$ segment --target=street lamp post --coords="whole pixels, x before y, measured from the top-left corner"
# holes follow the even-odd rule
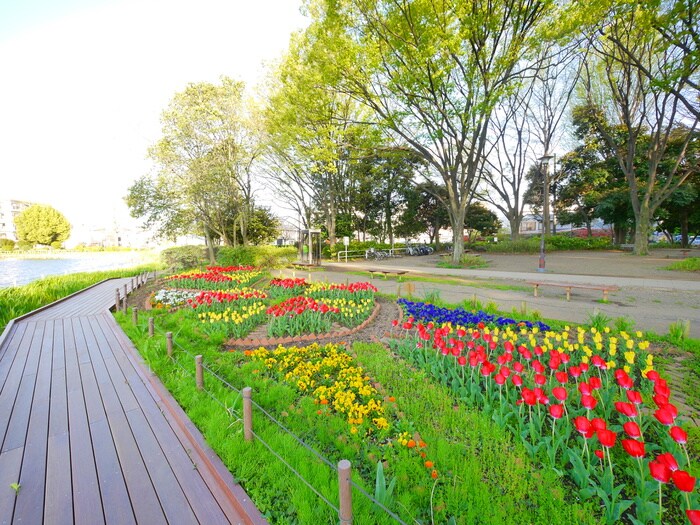
[[[540,254],[539,259],[538,272],[545,272],[545,238],[546,234],[549,234],[550,227],[549,222],[549,188],[548,165],[553,156],[545,154],[545,155],[538,159],[543,175],[543,213],[542,230],[540,244]]]

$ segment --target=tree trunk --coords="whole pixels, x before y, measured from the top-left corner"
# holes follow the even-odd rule
[[[680,219],[681,235],[681,248],[688,248],[689,244],[688,213],[686,209],[681,210],[679,221]]]
[[[205,226],[204,228],[205,242],[209,259],[210,264],[215,264],[216,262],[214,251],[210,234],[207,228]]]
[[[457,203],[453,203],[451,201],[449,213],[451,225],[453,232],[453,245],[452,262],[455,264],[459,264],[464,251],[464,226],[466,211],[466,206],[461,206]],[[459,208],[454,211],[454,207]]]
[[[592,231],[592,223],[591,219],[586,221],[587,237],[590,238],[593,236]]]
[[[644,202],[641,202],[639,212],[636,217],[635,224],[634,255],[648,255],[648,240],[650,229],[650,218],[651,214],[648,203]]]
[[[520,237],[520,231],[521,221],[522,217],[519,215],[515,215],[517,216],[512,216],[508,217],[509,224],[511,233],[510,232],[510,237],[512,241],[517,241]]]

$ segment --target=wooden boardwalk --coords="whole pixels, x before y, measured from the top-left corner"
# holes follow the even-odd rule
[[[266,523],[242,490],[160,382],[146,370],[134,348],[107,310],[115,304],[115,288],[132,287],[130,279],[111,279],[60,302],[11,322],[0,338],[0,524],[90,524],[111,523],[172,524]],[[21,486],[17,492],[10,485],[17,483]]]

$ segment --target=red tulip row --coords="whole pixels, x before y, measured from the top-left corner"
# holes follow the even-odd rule
[[[568,333],[534,333],[521,329],[517,332],[492,330],[482,325],[474,328],[445,326],[415,323],[410,319],[401,325],[409,336],[395,343],[400,353],[428,370],[451,387],[462,400],[490,412],[494,420],[519,435],[534,458],[546,461],[559,470],[567,470],[585,498],[600,491],[607,523],[615,523],[625,515],[645,523],[664,513],[661,491],[658,504],[646,485],[650,478],[661,484],[671,482],[685,498],[686,514],[691,523],[697,523],[697,499],[695,478],[689,474],[690,462],[685,445],[688,436],[676,422],[678,411],[670,401],[670,388],[654,369],[641,371],[628,365],[636,360],[648,363],[650,358],[638,358],[634,347],[647,348],[645,343],[626,342],[626,352],[616,352],[616,344],[603,339],[600,333],[591,332],[583,344],[570,344]],[[594,438],[601,447],[593,452],[602,462],[601,469],[590,462],[589,441]],[[684,470],[678,467],[673,451],[683,451]],[[678,512],[681,504],[677,501],[671,512]],[[672,492],[666,499],[678,500]],[[575,439],[578,432],[584,441]],[[646,463],[649,474],[643,474]]]

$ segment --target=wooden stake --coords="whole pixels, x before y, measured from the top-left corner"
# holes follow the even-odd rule
[[[153,317],[149,317],[148,322],[148,333],[149,337],[153,337],[154,333],[154,319]]]
[[[341,525],[352,525],[352,512],[351,489],[350,480],[351,482],[351,463],[347,460],[341,460],[338,464],[339,496],[339,519]]]
[[[132,321],[134,325],[137,325],[138,323],[138,309],[139,308],[136,307],[132,308]]]
[[[203,374],[202,359],[202,355],[195,356],[196,374],[196,386],[198,390],[203,390],[204,386],[203,385]]]
[[[172,332],[167,332],[166,335],[166,343],[167,353],[168,357],[172,358],[173,352],[173,336]]]
[[[243,402],[243,415],[244,437],[246,441],[253,441],[252,409],[252,387],[246,387],[241,390]]]

